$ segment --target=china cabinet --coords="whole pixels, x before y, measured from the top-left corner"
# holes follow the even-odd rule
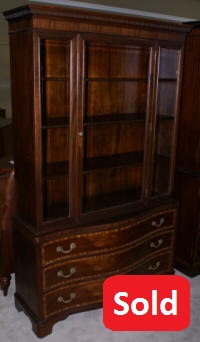
[[[71,9],[64,7],[32,4],[4,13],[9,23],[13,113],[15,144],[15,165],[18,206],[15,219],[16,289],[15,299],[17,308],[26,312],[31,319],[35,333],[40,337],[49,334],[54,323],[73,313],[102,306],[102,283],[108,276],[116,274],[172,274],[173,269],[177,208],[177,203],[172,197],[174,176],[183,49],[187,26],[180,24],[85,10]]]
[[[191,31],[188,35],[186,41],[185,48],[184,67],[182,91],[180,129],[177,159],[175,190],[175,195],[180,203],[180,211],[178,229],[178,237],[176,245],[176,256],[175,260],[177,268],[190,276],[194,276],[200,273],[200,122],[199,118],[200,108],[200,88],[199,84],[200,72],[200,22],[190,23]]]

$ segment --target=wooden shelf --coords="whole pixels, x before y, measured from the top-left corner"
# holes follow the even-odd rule
[[[169,155],[165,154],[167,155],[161,154],[155,154],[155,159],[153,160],[157,161],[168,160],[171,158],[171,155],[167,154]]]
[[[140,164],[142,165],[143,159],[143,152],[135,152],[133,153],[119,154],[112,156],[106,156],[86,159],[84,165],[84,173],[95,172],[99,170],[110,168],[117,168],[128,167],[133,165]]]
[[[69,81],[69,77],[65,76],[67,77],[64,76],[62,77],[58,76],[60,77],[42,77],[41,80],[42,82],[51,81],[57,81],[55,82],[60,81],[58,82],[63,81]]]
[[[86,78],[85,81],[88,82],[147,82],[148,80],[148,78],[137,78],[129,77],[131,78],[125,77],[114,77],[116,78],[109,77],[111,78],[107,77],[96,77],[92,78]]]
[[[159,77],[158,80],[160,82],[177,82],[177,78],[165,78]]]
[[[156,119],[159,120],[174,120],[174,116],[170,115],[167,115],[157,114]]]
[[[87,116],[87,118],[84,124],[84,126],[93,125],[101,125],[117,123],[122,123],[138,121],[144,121],[145,123],[146,118],[146,114],[144,113],[125,113],[123,114],[107,114],[101,115]]]
[[[121,204],[126,203],[138,201],[141,199],[141,189],[132,188],[132,189],[129,188],[119,192],[106,193],[96,197],[88,198],[90,199],[84,198],[83,202],[84,212],[102,209],[118,205],[123,205]]]
[[[69,117],[61,117],[59,118],[54,117],[50,118],[47,118],[43,119],[42,129],[43,127],[43,129],[62,127],[68,127],[69,125]]]

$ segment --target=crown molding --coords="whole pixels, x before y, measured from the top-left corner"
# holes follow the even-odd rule
[[[32,0],[30,2],[35,3],[33,2],[45,3],[68,6],[69,7],[91,9],[108,12],[124,14],[140,16],[148,18],[155,18],[160,19],[169,20],[177,22],[183,22],[194,21],[195,19],[180,17],[169,15],[158,13],[143,11],[136,10],[125,8],[113,6],[103,5],[92,3],[76,1],[66,0]]]

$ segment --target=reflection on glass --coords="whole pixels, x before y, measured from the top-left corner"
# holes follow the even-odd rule
[[[42,101],[41,105],[42,113],[42,134],[43,168],[42,172],[43,186],[43,191],[42,195],[43,201],[43,216],[45,220],[53,217],[68,216],[69,209],[68,196],[68,185],[69,181],[68,177],[69,169],[69,86],[70,52],[70,46],[68,41],[58,41],[47,39],[41,41],[41,81]]]
[[[144,158],[144,149],[147,101],[150,49],[145,46],[136,46],[124,43],[96,42],[91,41],[86,43],[85,50],[86,65],[85,76],[85,92],[87,96],[85,105],[84,130],[84,149],[83,172],[84,189],[83,194],[83,211],[89,211],[96,210],[141,200],[142,192],[142,179],[144,168],[143,162]]]
[[[174,138],[175,121],[174,119],[176,111],[176,106],[177,96],[173,96],[177,93],[177,83],[180,58],[180,51],[175,49],[160,48],[160,57],[158,81],[157,108],[157,115],[155,144],[154,159],[153,172],[152,195],[161,195],[170,191],[170,178],[172,166],[172,155],[174,152],[173,142]]]

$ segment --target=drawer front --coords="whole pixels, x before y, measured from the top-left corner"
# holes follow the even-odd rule
[[[117,249],[130,244],[135,240],[140,239],[146,235],[168,228],[173,228],[175,224],[176,210],[169,210],[149,216],[145,218],[138,218],[138,220],[128,220],[121,222],[95,227],[99,231],[95,231],[94,226],[92,233],[85,233],[77,235],[64,237],[65,238],[56,239],[52,241],[42,244],[41,250],[42,256],[42,264],[47,265],[51,263],[80,256],[85,256],[89,254],[95,254],[104,252],[108,252],[113,249]]]
[[[93,305],[98,303],[102,303],[102,298],[103,282],[106,278],[98,280],[84,283],[80,284],[63,287],[55,291],[51,292],[44,296],[44,317],[46,318],[50,316],[67,310],[72,311],[72,309],[79,308],[82,306],[86,306]]]
[[[103,287],[103,282],[108,277],[104,277],[99,279],[82,283],[69,285],[50,292],[44,296],[44,314],[45,318],[58,313],[69,310],[69,313],[73,311],[74,309],[79,308],[102,303]],[[165,252],[161,254],[150,258],[149,260],[131,269],[130,270],[129,274],[167,274],[172,272],[173,260],[170,252]]]
[[[43,272],[43,290],[47,290],[56,286],[59,286],[65,283],[70,283],[74,281],[81,281],[91,277],[97,277],[105,275],[109,275],[122,273],[126,273],[139,261],[145,258],[149,255],[168,249],[172,249],[174,242],[174,231],[166,231],[168,232],[157,234],[152,234],[147,240],[143,240],[136,244],[134,243],[127,248],[123,248],[113,252],[104,254],[99,254],[95,256],[86,257],[69,260],[67,262],[59,263],[58,265],[46,267]]]
[[[172,273],[173,268],[174,260],[173,254],[169,251],[168,252],[157,254],[156,256],[150,257],[143,263],[142,263],[136,267],[134,273],[137,274],[167,274]]]

